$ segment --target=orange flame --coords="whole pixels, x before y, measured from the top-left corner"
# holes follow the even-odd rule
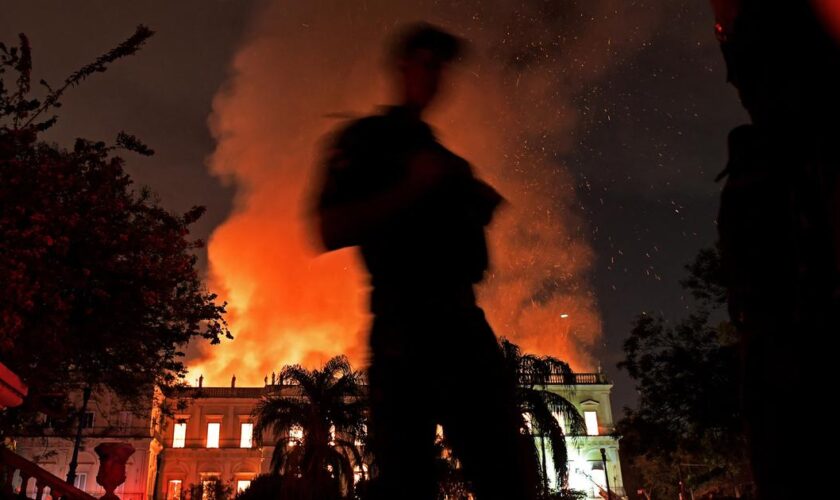
[[[209,162],[212,172],[238,186],[234,212],[213,234],[209,242],[210,286],[230,302],[230,321],[235,340],[205,349],[189,363],[193,376],[203,373],[208,384],[224,384],[234,372],[242,385],[259,384],[264,376],[288,363],[319,364],[332,355],[346,353],[355,365],[365,365],[367,325],[365,275],[352,249],[319,256],[308,235],[303,214],[321,136],[338,125],[328,114],[348,110],[364,115],[376,103],[387,102],[381,57],[383,42],[398,19],[436,19],[429,7],[406,7],[398,2],[367,2],[361,11],[349,2],[272,2],[257,12],[251,34],[234,57],[231,78],[215,98],[210,123],[218,145]],[[531,139],[548,133],[567,138],[578,120],[566,105],[573,94],[608,67],[597,61],[575,70],[575,88],[561,89],[546,71],[510,73],[510,68],[493,59],[491,45],[498,44],[500,27],[489,31],[476,30],[473,15],[460,11],[442,25],[471,39],[475,47],[473,61],[454,75],[455,84],[431,118],[443,143],[472,162],[480,174],[497,186],[510,202],[490,228],[492,271],[480,290],[480,301],[498,335],[509,337],[527,351],[560,356],[578,369],[591,369],[590,349],[602,333],[596,301],[587,279],[595,258],[580,229],[572,175]],[[600,42],[594,31],[583,35],[569,50],[581,52]],[[598,8],[615,9],[619,5],[609,0]],[[567,152],[569,143],[557,146]]]

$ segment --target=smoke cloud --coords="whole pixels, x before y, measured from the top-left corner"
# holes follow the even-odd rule
[[[357,367],[366,364],[366,277],[354,249],[320,255],[306,226],[305,207],[315,176],[321,137],[342,123],[336,116],[364,116],[390,101],[384,45],[394,31],[407,22],[426,19],[471,41],[470,60],[452,70],[451,85],[429,118],[442,142],[472,163],[479,175],[493,183],[509,201],[490,228],[492,269],[479,291],[480,302],[497,334],[519,343],[526,351],[557,356],[570,362],[578,370],[592,370],[591,350],[602,334],[597,301],[588,281],[595,257],[587,240],[588,228],[579,215],[575,176],[559,160],[576,146],[576,136],[590,118],[579,97],[599,91],[597,84],[621,59],[629,56],[655,20],[623,0],[572,2],[418,2],[318,0],[306,2],[275,0],[261,4],[232,63],[231,77],[215,97],[209,123],[218,145],[208,161],[211,171],[237,187],[235,210],[209,240],[210,287],[228,301],[235,340],[202,350],[189,362],[193,376],[202,373],[209,384],[223,385],[234,373],[243,384],[260,384],[264,376],[290,362],[314,366],[337,354],[347,354]]]

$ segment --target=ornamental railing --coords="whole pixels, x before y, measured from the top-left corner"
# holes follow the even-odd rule
[[[32,462],[5,448],[0,447],[0,498],[5,499],[32,498],[36,500],[43,500],[48,496],[53,500],[96,500],[94,497],[71,485]]]
[[[560,372],[556,372],[549,375],[545,382],[547,385],[601,385],[610,384],[605,373],[577,373],[569,374]],[[519,376],[523,384],[529,384],[544,383],[541,381],[530,379],[528,374],[523,374]]]

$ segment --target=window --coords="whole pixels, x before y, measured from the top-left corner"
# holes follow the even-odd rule
[[[94,426],[94,412],[85,412],[83,416],[82,417],[82,427],[85,428],[93,428]]]
[[[74,486],[79,489],[83,491],[85,491],[86,487],[86,473],[78,473],[75,477],[74,482]]]
[[[290,437],[294,439],[302,440],[303,438],[303,429],[302,427],[298,425],[293,425],[290,431]]]
[[[119,416],[118,425],[120,430],[128,430],[130,426],[131,422],[131,412],[125,411],[120,411]]]
[[[294,446],[303,439],[303,428],[298,425],[293,425],[289,431],[289,446]]]
[[[215,497],[214,492],[216,484],[216,479],[212,479],[208,480],[202,480],[202,500],[209,500]]]
[[[361,467],[357,464],[354,468],[354,485],[363,479],[368,478],[368,467],[366,464],[362,464]]]
[[[602,465],[597,463],[592,465],[592,469],[590,475],[593,483],[594,483],[592,491],[593,496],[598,497],[603,497],[606,492],[606,475]]]
[[[202,495],[202,500],[210,500],[221,497],[224,485],[216,473],[201,473]]]
[[[207,435],[206,448],[219,448],[220,422],[209,422],[207,429]]]
[[[593,411],[585,411],[584,414],[585,423],[586,425],[587,435],[591,436],[595,436],[599,435],[599,429],[597,416],[597,412]]]
[[[168,483],[166,495],[166,500],[180,500],[181,498],[182,480],[169,480]]]
[[[361,433],[355,440],[355,445],[358,447],[362,447],[364,444],[364,439],[367,435],[367,426],[366,424],[362,424]]]
[[[182,421],[183,422],[177,422],[174,427],[173,441],[172,448],[185,448],[185,443],[186,431],[187,423]]]
[[[236,492],[238,493],[244,491],[250,487],[251,481],[252,480],[237,480],[236,488]]]
[[[249,422],[242,422],[241,425],[240,448],[253,448],[253,423]]]

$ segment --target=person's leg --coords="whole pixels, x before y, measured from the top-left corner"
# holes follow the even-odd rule
[[[407,353],[383,348],[374,344],[373,354],[368,374],[370,397],[370,417],[368,426],[371,449],[374,455],[374,478],[373,485],[374,497],[378,500],[435,500],[437,489],[434,474],[434,446],[435,424],[420,375],[426,367],[412,365],[416,364]],[[383,333],[385,322],[377,320],[373,326],[380,336],[393,332]]]
[[[443,428],[447,442],[462,465],[464,474],[479,500],[527,500],[535,498],[537,474],[527,449],[527,437],[520,434],[522,419],[516,403],[515,382],[505,370],[503,359],[494,334],[487,323],[481,310],[477,309],[475,314],[469,314],[463,322],[456,322],[466,343],[452,350],[462,354],[451,362],[452,383],[444,396]]]
[[[785,407],[793,393],[803,401],[815,401],[824,395],[825,388],[819,387],[823,378],[818,375],[826,363],[820,363],[821,352],[811,347],[813,329],[789,323],[784,327],[775,328],[768,323],[762,330],[745,336],[746,356],[744,379],[744,414],[748,433],[754,478],[758,491],[758,498],[762,500],[785,500],[804,496],[802,478],[812,478],[817,484],[829,477],[831,472],[822,468],[826,461],[802,459],[804,449],[800,441],[789,437],[799,431],[810,432],[808,425],[819,424],[819,411],[808,412],[806,407],[801,415],[794,415]]]

